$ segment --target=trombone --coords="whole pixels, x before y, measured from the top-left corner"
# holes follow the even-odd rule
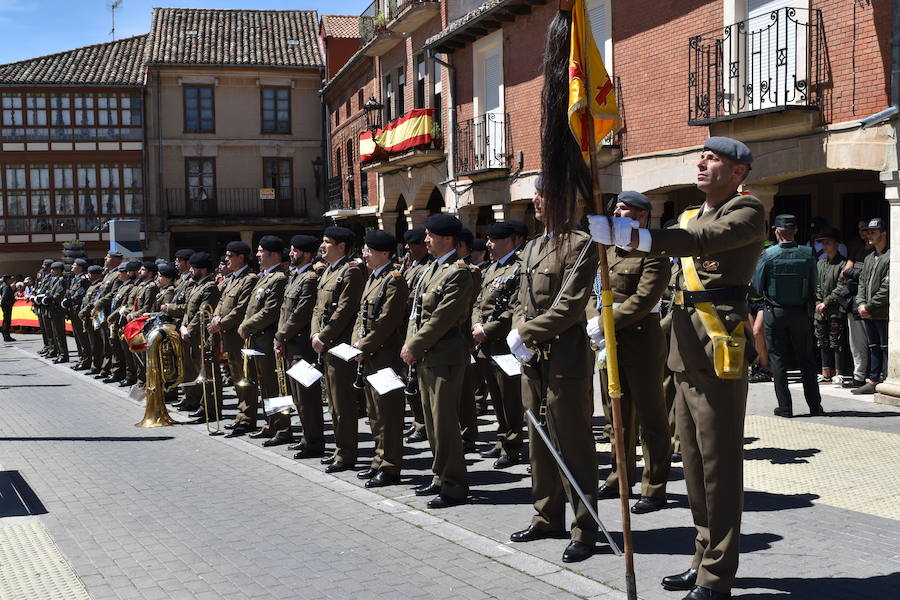
[[[250,358],[248,354],[243,353],[243,375],[241,379],[233,384],[235,387],[244,389],[252,387],[254,384],[250,377]],[[252,342],[249,336],[244,343],[244,349],[249,350],[252,346]]]
[[[208,325],[213,315],[212,305],[208,302],[204,302],[199,309],[200,331],[201,365],[200,371],[194,383],[201,385],[202,391],[205,424],[209,435],[214,436],[222,435],[221,424],[221,403],[214,376],[210,377],[205,370],[208,363],[213,369],[214,353],[211,341],[208,337]],[[210,396],[208,385],[212,384],[212,398],[215,414],[215,427],[210,425],[211,413],[209,406]]]

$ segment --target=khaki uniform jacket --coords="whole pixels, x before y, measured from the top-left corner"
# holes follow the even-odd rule
[[[176,319],[181,319],[184,317],[188,299],[191,289],[195,283],[189,275],[188,277],[175,283],[176,291],[172,300],[168,305],[166,314]]]
[[[72,275],[68,287],[69,306],[67,312],[73,317],[77,316],[87,290],[90,287],[91,283],[86,274],[87,273]]]
[[[79,311],[79,317],[83,319],[90,319],[94,308],[94,304],[102,290],[103,282],[103,278],[101,277],[92,283],[88,280],[89,284],[83,298]]]
[[[267,354],[273,353],[273,341],[278,322],[285,289],[287,282],[287,275],[284,269],[279,265],[270,272],[261,275],[257,278],[247,305],[245,318],[241,324],[246,333],[252,336],[254,346]]]
[[[98,297],[96,306],[108,315],[110,314],[112,300],[122,283],[118,278],[118,271],[115,269],[104,274],[102,278],[102,283],[101,290]]]
[[[404,334],[402,327],[406,317],[406,305],[409,293],[407,282],[400,272],[387,265],[376,277],[368,277],[361,300],[359,313],[352,331],[351,342],[355,347],[362,351],[369,371],[373,372],[386,367],[400,368],[401,362],[399,355],[403,344]]]
[[[203,303],[207,302],[211,304],[214,309],[219,299],[219,292],[215,281],[211,275],[196,282],[191,286],[189,294],[182,324],[187,330],[190,336],[194,342],[199,343],[200,327],[200,308]]]
[[[766,234],[765,208],[755,196],[737,194],[714,209],[691,220],[685,229],[675,228],[651,231],[652,241],[650,255],[668,258],[672,256],[692,256],[700,279],[705,289],[748,286],[753,277]],[[713,346],[694,307],[680,308],[675,306],[672,313],[672,332],[668,366],[671,371],[700,370],[713,371]],[[747,319],[749,309],[746,301],[732,301],[715,305],[728,332]],[[747,359],[754,357],[753,336],[747,331]],[[685,290],[683,273],[678,278],[678,289]]]
[[[132,300],[133,311],[128,317],[132,319],[152,311],[159,288],[157,283],[153,279],[138,284]]]
[[[158,287],[158,290],[152,306],[149,312],[159,312],[162,305],[171,303],[175,296],[177,289],[173,283],[164,287]]]
[[[302,273],[295,273],[288,276],[288,281],[285,288],[284,297],[281,307],[275,339],[285,345],[288,354],[292,356],[300,356],[312,364],[316,359],[316,354],[311,347],[310,334],[312,316],[316,301],[319,276],[310,266]]]
[[[430,367],[466,364],[470,363],[470,332],[472,298],[474,291],[473,277],[467,263],[458,259],[455,251],[441,264],[436,267],[429,265],[419,287],[418,294],[414,302],[414,310],[418,315],[411,315],[407,330],[405,344],[419,364]]]
[[[122,314],[122,308],[126,306],[126,315],[131,309],[130,299],[136,288],[136,284],[132,280],[123,282],[117,290],[111,301],[110,310],[107,315],[107,322],[110,328],[116,330],[125,324],[125,320]]]
[[[586,323],[586,307],[590,299],[593,280],[596,273],[598,257],[596,246],[588,235],[579,231],[572,231],[550,239],[541,236],[528,242],[521,255],[523,268],[517,306],[513,314],[512,327],[517,329],[525,344],[535,351],[549,348],[549,363],[546,367],[548,376],[557,378],[570,377],[584,378],[592,375],[594,358],[585,329]],[[583,249],[584,258],[563,290],[558,304],[552,305]]]
[[[404,275],[409,292],[406,309],[407,325],[404,325],[404,332],[405,332],[411,312],[416,286],[420,281],[421,277],[430,265],[433,258],[431,255],[426,255],[420,263],[407,269]]]
[[[251,294],[258,281],[255,273],[246,268],[239,274],[229,276],[224,289],[221,293],[221,298],[214,315],[220,318],[219,325],[223,333],[234,333],[244,320]]]
[[[482,358],[488,358],[493,355],[510,354],[506,339],[511,327],[512,316],[518,301],[518,293],[520,282],[522,264],[518,254],[513,253],[503,266],[498,262],[491,263],[483,273],[482,284],[473,310],[472,325],[481,324],[487,340],[482,344],[478,355]],[[504,306],[498,306],[498,300],[503,302]]]
[[[50,303],[48,307],[50,313],[53,314],[65,313],[66,311],[61,304],[65,296],[69,282],[64,274],[59,276],[51,277],[48,286],[46,293],[50,296]]]
[[[335,270],[328,266],[320,276],[317,292],[317,299],[312,318],[310,337],[317,335],[322,343],[329,348],[341,343],[349,343],[351,339],[351,330],[358,312],[360,299],[365,285],[365,271],[361,264],[354,260],[344,259]]]

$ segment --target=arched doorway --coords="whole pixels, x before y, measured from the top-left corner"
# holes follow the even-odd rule
[[[426,205],[426,210],[428,210],[429,215],[436,214],[442,212],[442,208],[444,207],[444,199],[436,186],[432,191]]]
[[[407,216],[407,205],[404,197],[401,193],[397,202],[397,209],[396,207],[397,216],[394,234],[399,245],[403,245],[403,236],[408,229]]]

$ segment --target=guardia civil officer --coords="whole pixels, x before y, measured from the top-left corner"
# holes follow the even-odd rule
[[[630,510],[639,515],[658,510],[666,506],[666,485],[671,463],[671,446],[663,384],[666,353],[665,338],[660,325],[661,299],[668,285],[671,274],[671,263],[668,258],[656,257],[611,246],[607,250],[610,287],[613,292],[613,310],[622,396],[621,409],[626,455],[624,463],[630,489],[634,482],[636,473],[635,452],[639,425],[644,461],[640,499]],[[634,219],[643,227],[647,226],[651,211],[650,199],[636,191],[623,191],[618,196],[613,215]],[[588,334],[605,353],[605,342],[599,319],[600,277],[599,272],[594,282],[595,302],[589,306]],[[599,499],[617,498],[619,494],[618,472],[615,454],[614,431],[611,431],[612,450],[611,455],[612,471],[598,491]],[[611,401],[609,397],[606,367],[600,369],[601,388],[604,410],[608,422],[612,421]]]
[[[521,390],[524,407],[539,415],[545,414],[547,432],[577,482],[595,508],[598,465],[591,423],[593,410],[592,383],[593,356],[585,329],[585,311],[597,265],[597,251],[589,236],[577,230],[548,231],[527,243],[521,254],[523,273],[510,333],[507,339],[511,352],[523,362]],[[527,528],[510,535],[511,542],[524,542],[565,535],[566,501],[573,507],[575,518],[571,525],[571,540],[562,557],[563,562],[575,562],[587,559],[593,554],[598,527],[584,504],[567,483],[554,458],[529,421],[530,454],[533,504],[536,512]],[[545,201],[539,177],[533,201],[536,221],[542,221]]]
[[[662,579],[665,589],[690,591],[684,600],[718,600],[729,598],[738,564],[743,493],[742,473],[744,418],[747,393],[748,353],[754,353],[752,338],[745,330],[748,315],[747,292],[765,236],[765,208],[757,198],[739,193],[738,188],[749,173],[753,155],[745,144],[731,138],[714,137],[707,139],[698,162],[697,187],[706,196],[703,205],[687,209],[679,219],[679,228],[659,230],[638,229],[632,219],[615,219],[612,229],[606,216],[590,216],[592,237],[601,244],[637,249],[652,256],[680,256],[681,270],[675,292],[668,364],[674,375],[676,390],[676,411],[688,497],[697,533],[694,556],[688,571]]]
[[[364,378],[389,367],[395,373],[402,373],[400,351],[404,337],[401,327],[405,320],[408,286],[401,273],[392,266],[391,258],[397,246],[394,235],[380,230],[371,230],[366,234],[363,255],[369,273],[361,299],[359,312],[352,333],[351,343],[362,352],[357,358],[367,403],[367,409],[375,450],[370,466],[356,474],[361,479],[367,479],[366,487],[380,487],[399,483],[403,449],[404,394],[403,387],[380,395]]]
[[[473,288],[473,278],[467,264],[458,257],[456,247],[462,224],[455,216],[441,213],[429,216],[426,221],[426,246],[434,260],[426,270],[415,292],[412,311],[401,356],[406,365],[415,365],[424,413],[427,436],[433,455],[433,477],[430,482],[414,489],[417,496],[436,495],[426,504],[430,508],[442,508],[465,503],[468,492],[467,474],[460,428],[459,413],[465,372],[471,361],[470,346],[470,323]]]
[[[790,418],[793,414],[792,403],[787,380],[787,361],[793,348],[793,358],[800,367],[805,399],[812,415],[824,415],[817,379],[816,351],[811,317],[818,279],[816,261],[812,246],[798,246],[794,239],[797,231],[796,216],[782,213],[774,218],[774,229],[778,244],[768,248],[759,261],[753,283],[756,290],[763,295],[765,306],[764,320],[766,341],[778,405],[773,412],[777,416]]]

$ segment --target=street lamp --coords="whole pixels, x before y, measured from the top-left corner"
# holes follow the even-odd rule
[[[321,182],[323,163],[321,156],[317,156],[312,162],[312,166],[314,171],[315,186],[315,190],[316,198],[320,197]]]
[[[379,126],[378,121],[379,112],[384,108],[383,104],[379,103],[373,95],[363,106],[365,113],[367,123],[367,127],[371,132],[377,130]]]

